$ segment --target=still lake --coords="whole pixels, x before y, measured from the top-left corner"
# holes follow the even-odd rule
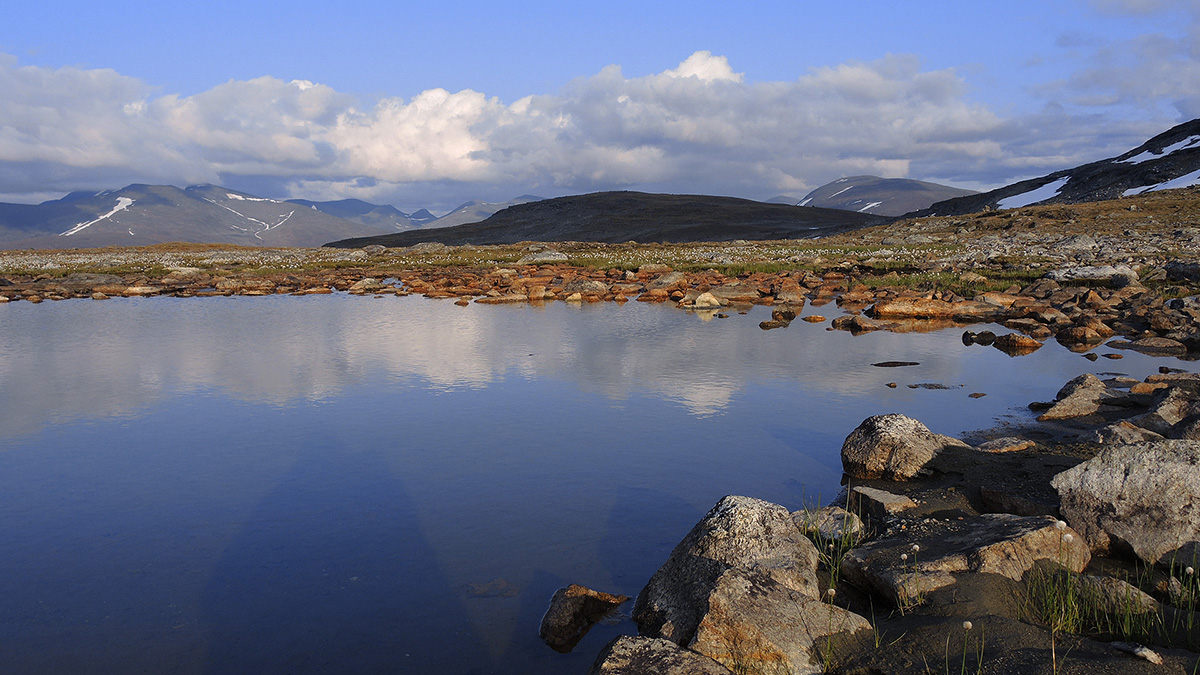
[[[456,306],[447,301],[331,295],[10,303],[0,306],[0,673],[584,673],[603,644],[633,623],[597,626],[569,656],[554,653],[537,639],[538,623],[554,590],[571,582],[633,597],[692,525],[724,494],[744,494],[798,508],[805,502],[827,502],[839,491],[841,440],[867,416],[900,411],[952,435],[1028,419],[1027,402],[1050,399],[1065,381],[1083,372],[1116,372],[1142,378],[1164,364],[1195,371],[1195,364],[1125,353],[1124,360],[1090,362],[1052,343],[1020,359],[960,341],[961,329],[922,334],[849,334],[798,321],[785,330],[761,331],[768,308],[711,321],[664,305]],[[915,368],[876,368],[884,360],[917,361]],[[910,389],[914,383],[946,383],[950,390]],[[831,305],[804,313],[839,314]]]

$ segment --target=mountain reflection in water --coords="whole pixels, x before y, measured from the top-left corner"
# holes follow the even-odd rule
[[[840,487],[840,442],[865,416],[901,411],[948,435],[988,427],[1003,415],[1027,420],[1026,402],[1051,398],[1064,381],[1083,372],[1119,371],[1142,378],[1163,362],[1134,354],[1093,364],[1053,344],[1017,360],[990,348],[962,346],[958,331],[853,336],[802,322],[766,333],[758,328],[766,309],[710,321],[661,305],[455,306],[447,301],[336,296],[85,301],[0,305],[0,565],[0,655],[11,672],[304,672],[583,673],[605,641],[633,625],[598,626],[570,655],[559,655],[538,642],[537,624],[554,589],[571,582],[633,596],[696,520],[725,493],[744,494],[786,504],[830,499]],[[918,361],[912,368],[874,368],[881,361]],[[910,389],[907,384],[949,384],[946,390]]]

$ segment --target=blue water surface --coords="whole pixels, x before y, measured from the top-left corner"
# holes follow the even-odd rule
[[[960,343],[961,330],[856,336],[797,321],[784,330],[761,331],[766,308],[720,320],[660,305],[459,306],[427,299],[333,295],[10,303],[0,309],[0,672],[29,673],[584,673],[605,641],[636,629],[628,619],[594,629],[571,655],[556,654],[538,640],[537,627],[553,590],[571,582],[633,597],[692,525],[724,494],[745,494],[795,507],[830,500],[840,488],[840,443],[865,417],[890,411],[912,415],[939,433],[957,434],[1030,418],[1026,403],[1050,399],[1065,381],[1083,372],[1118,372],[1142,378],[1164,364],[1194,370],[1193,364],[1126,353],[1124,360],[1090,362],[1052,343],[1025,358]],[[879,368],[870,364],[888,360],[919,361],[913,368]],[[949,390],[910,389],[916,383],[945,383]],[[805,310],[835,316],[832,306]]]

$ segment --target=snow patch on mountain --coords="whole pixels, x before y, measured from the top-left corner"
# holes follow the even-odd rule
[[[280,203],[276,200],[264,198],[248,197],[232,193],[226,193],[226,197],[230,199],[244,201],[266,202],[275,203]]]
[[[1116,160],[1120,163],[1136,164],[1164,157],[1177,151],[1193,147],[1200,143],[1200,135],[1193,135],[1170,145],[1157,152],[1150,150],[1145,151],[1135,156],[1122,160]]]
[[[883,204],[883,201],[875,201],[869,203],[865,206],[857,210],[859,211],[857,212],[864,213]]]
[[[1128,189],[1123,192],[1123,196],[1128,196],[1146,193],[1159,190],[1182,188],[1200,184],[1200,169],[1171,180],[1149,186],[1144,186]]]
[[[107,219],[113,216],[117,213],[126,209],[133,204],[135,200],[127,197],[118,197],[117,204],[110,212],[91,221],[80,223],[68,230],[59,234],[59,236],[70,236],[79,232],[94,224]]]
[[[997,204],[997,209],[1004,209],[1019,208],[1040,202],[1053,197],[1061,191],[1068,181],[1070,177],[1063,177],[1035,189],[999,200]]]

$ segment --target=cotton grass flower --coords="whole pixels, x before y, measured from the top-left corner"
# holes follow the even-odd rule
[[[973,625],[971,621],[967,620],[965,621],[964,621],[962,625],[964,629],[964,630],[969,631],[973,628]]]

